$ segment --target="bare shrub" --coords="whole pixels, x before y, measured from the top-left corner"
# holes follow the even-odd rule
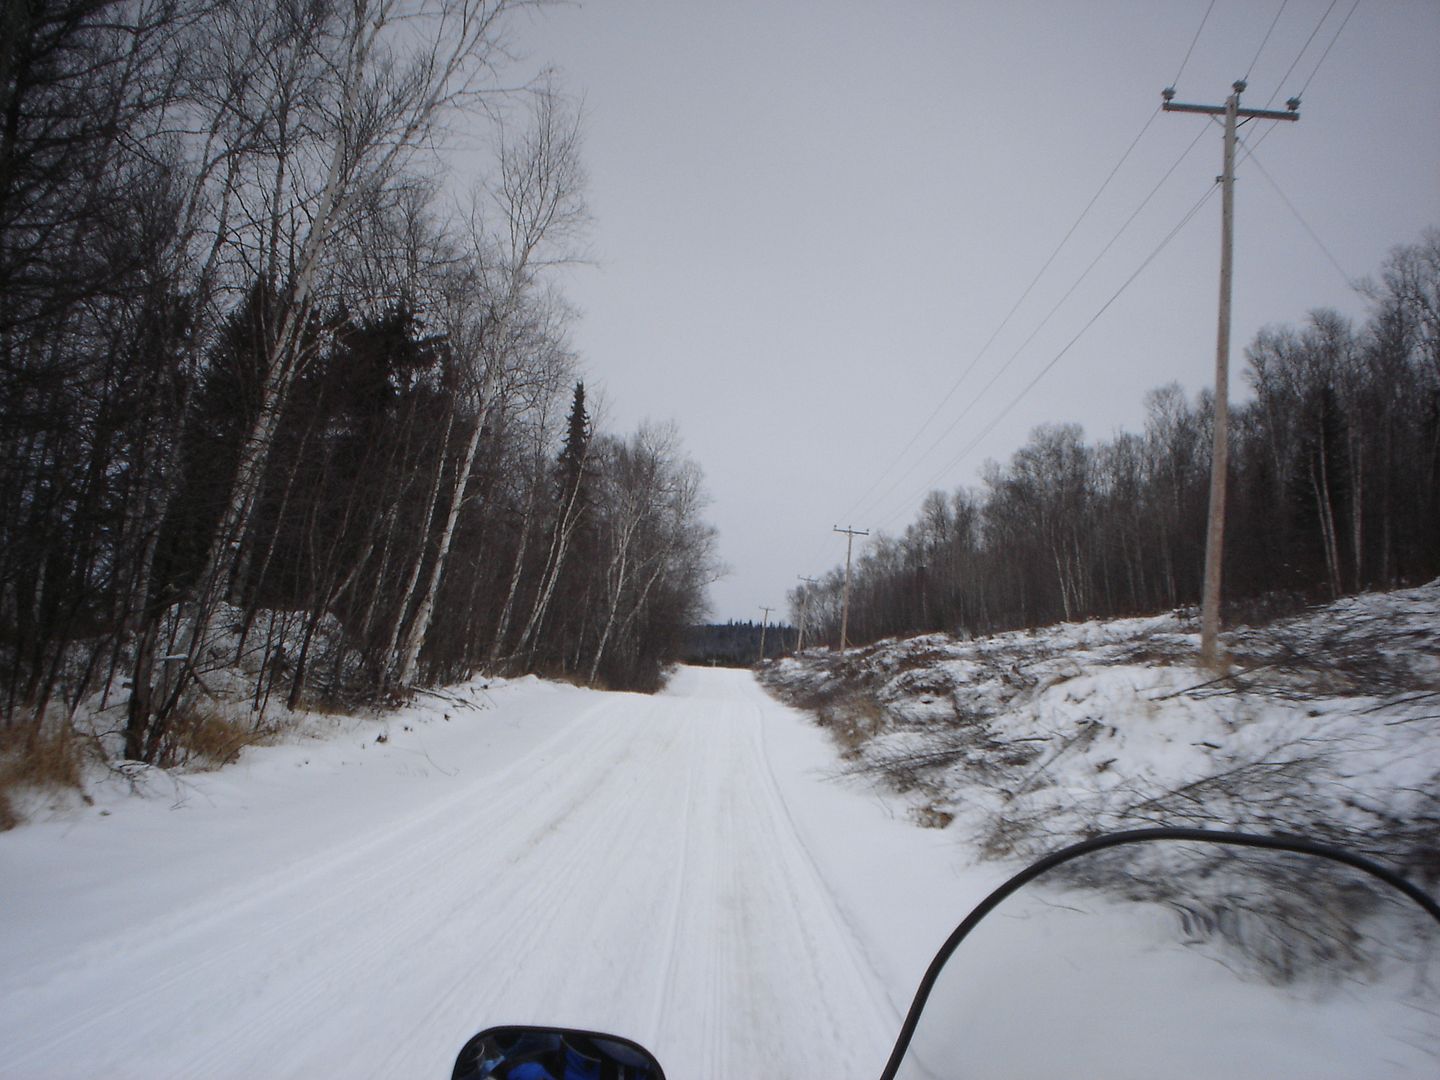
[[[940,663],[952,658],[952,653],[944,649],[938,648],[926,648],[901,653],[894,666],[895,673],[900,674],[908,671],[929,669]]]
[[[954,814],[931,803],[913,810],[910,815],[920,827],[942,829],[948,827],[954,820]]]
[[[1222,944],[1224,962],[1275,985],[1322,984],[1374,976],[1391,961],[1414,962],[1435,933],[1426,915],[1405,897],[1356,870],[1312,856],[1185,842],[1164,842],[1106,850],[1059,868],[1058,874],[1074,885],[1103,894],[1163,905],[1175,913],[1182,940],[1191,945]]]
[[[327,690],[314,692],[306,691],[297,704],[297,711],[311,713],[324,716],[351,716],[361,712],[371,703],[356,696],[348,696],[342,693]]]
[[[246,747],[261,744],[274,734],[274,727],[237,720],[212,703],[196,702],[178,713],[159,757],[161,767],[184,765],[204,771],[218,769],[237,760]]]
[[[816,710],[817,723],[828,731],[841,748],[843,756],[850,760],[858,757],[866,743],[886,726],[886,713],[882,704],[871,694],[863,690],[858,690],[824,702]]]
[[[1241,627],[1230,635],[1229,648],[1243,670],[1193,689],[1193,697],[1250,691],[1277,698],[1302,701],[1335,696],[1389,697],[1440,690],[1432,658],[1440,651],[1440,638],[1434,611],[1418,610],[1405,619],[1373,615],[1353,604],[1348,611],[1343,603],[1335,606],[1329,618],[1300,617],[1260,628]]]

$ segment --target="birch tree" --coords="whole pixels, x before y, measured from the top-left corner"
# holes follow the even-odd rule
[[[711,532],[698,518],[705,501],[699,469],[680,453],[678,432],[673,425],[657,426],[646,424],[628,440],[609,442],[602,456],[601,512],[601,544],[606,556],[600,580],[604,616],[588,669],[588,681],[595,683],[607,659],[607,652],[618,644],[633,656],[639,655],[637,628],[652,610],[657,597],[668,593],[687,607],[671,617],[686,618],[700,614],[686,601],[702,592],[712,565]],[[625,678],[634,678],[635,672],[623,671]]]
[[[457,461],[449,501],[427,583],[398,653],[393,683],[406,687],[413,681],[483,431],[487,413],[503,408],[500,393],[534,377],[521,372],[526,366],[549,367],[562,352],[563,311],[540,292],[542,271],[571,259],[585,216],[578,148],[578,119],[565,111],[554,88],[545,88],[535,95],[529,128],[516,141],[502,139],[499,158],[499,182],[489,201],[498,226],[488,226],[484,208],[472,217],[474,251],[465,270],[447,288],[443,324],[458,370],[463,406],[471,416],[469,435]]]

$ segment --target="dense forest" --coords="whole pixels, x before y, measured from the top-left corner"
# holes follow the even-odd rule
[[[583,253],[586,218],[577,112],[547,79],[507,88],[509,0],[296,0],[37,0],[5,4],[0,34],[0,659],[6,729],[72,714],[92,697],[125,702],[124,756],[165,761],[190,701],[242,657],[268,698],[368,700],[478,671],[539,671],[615,687],[653,689],[703,606],[715,565],[701,477],[672,428],[651,425],[626,436],[596,429],[566,336],[570,315],[555,270]],[[469,145],[466,193],[447,178],[441,151],[462,135]]]
[[[1223,569],[1225,603],[1231,607],[1284,594],[1303,601],[1423,582],[1440,574],[1440,230],[1430,230],[1419,242],[1393,249],[1377,281],[1366,286],[1371,312],[1359,327],[1332,311],[1314,311],[1302,327],[1268,327],[1248,346],[1244,376],[1254,397],[1231,412],[1229,494]],[[1090,445],[1073,423],[1041,426],[1007,464],[987,463],[980,488],[930,493],[913,523],[898,537],[879,536],[857,560],[853,576],[848,633],[851,642],[941,630],[964,635],[1090,618],[1154,612],[1200,602],[1211,449],[1212,398],[1207,392],[1193,403],[1173,384],[1148,394],[1145,431]],[[815,641],[839,644],[844,574],[835,568],[816,586],[790,593],[791,617]]]
[[[737,622],[732,620],[724,624],[706,624],[691,627],[685,636],[680,658],[685,663],[715,665],[729,667],[750,667],[763,658],[777,658],[794,649],[798,640],[797,629],[788,625],[749,621]]]

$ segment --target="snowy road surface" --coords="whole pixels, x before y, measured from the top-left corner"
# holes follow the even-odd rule
[[[869,796],[822,779],[836,760],[822,733],[764,695],[746,672],[687,669],[657,698],[584,691],[526,680],[479,694],[484,711],[436,702],[378,725],[356,723],[338,738],[252,750],[237,767],[183,781],[154,777],[146,800],[101,792],[94,807],[0,837],[0,1076],[447,1076],[455,1052],[472,1031],[494,1023],[552,1023],[617,1031],[651,1046],[674,1079],[729,1076],[874,1077],[929,952],[995,876],[959,867],[953,838],[914,828]]]

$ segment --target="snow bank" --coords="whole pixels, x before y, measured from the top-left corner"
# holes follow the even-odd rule
[[[1371,854],[1433,889],[1440,873],[1440,581],[1420,588],[1355,597],[1264,626],[1237,628],[1223,638],[1234,665],[1221,679],[1197,669],[1198,639],[1182,615],[1065,625],[963,642],[940,634],[885,642],[841,656],[817,651],[769,666],[761,679],[784,700],[809,708],[841,743],[844,774],[872,778],[903,799],[915,821],[977,840],[983,855],[1029,860],[1090,835],[1145,826],[1178,825],[1309,836]],[[1165,899],[1158,885],[1143,898]]]

